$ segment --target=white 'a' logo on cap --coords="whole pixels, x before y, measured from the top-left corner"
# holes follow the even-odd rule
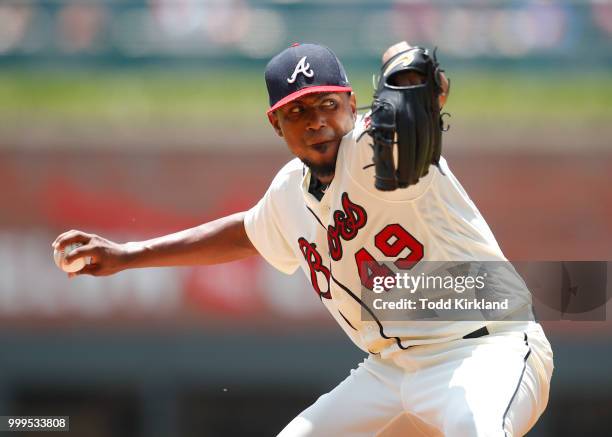
[[[307,77],[313,77],[314,71],[310,68],[310,64],[306,62],[306,55],[300,59],[295,68],[291,77],[287,79],[288,83],[294,83],[297,78],[297,75],[300,73]]]

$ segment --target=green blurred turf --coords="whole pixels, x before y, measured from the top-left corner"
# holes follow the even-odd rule
[[[143,70],[59,71],[5,70],[0,73],[0,116],[6,123],[15,120],[74,121],[136,122],[143,123],[205,121],[231,124],[234,118],[262,120],[267,104],[262,72],[257,70],[238,73],[233,71],[175,71]],[[596,122],[609,120],[612,115],[612,80],[604,72],[584,74],[573,73],[549,75],[542,73],[534,75],[495,71],[461,71],[450,74],[452,82],[451,95],[446,109],[466,119],[492,121],[496,119],[517,120],[540,120],[550,122]],[[368,104],[372,92],[371,79],[365,72],[356,72],[352,77],[360,105]]]

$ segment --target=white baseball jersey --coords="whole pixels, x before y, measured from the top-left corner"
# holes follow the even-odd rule
[[[413,345],[443,342],[461,337],[484,326],[486,321],[436,322],[417,321],[397,322],[362,320],[362,285],[366,286],[372,272],[364,271],[363,261],[394,261],[399,267],[425,261],[507,261],[488,225],[442,158],[438,167],[431,165],[427,175],[410,187],[389,192],[378,191],[374,186],[374,166],[365,167],[372,163],[371,139],[366,135],[359,139],[365,128],[365,117],[360,116],[353,130],[343,138],[339,148],[334,179],[319,202],[309,191],[311,173],[298,158],[292,160],[280,170],[262,199],[245,216],[245,227],[248,236],[259,253],[275,268],[290,275],[300,266],[330,313],[354,342],[365,352],[379,353],[383,358],[394,352]],[[529,291],[517,289],[512,292],[529,305]]]

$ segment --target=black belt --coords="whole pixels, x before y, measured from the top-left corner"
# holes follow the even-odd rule
[[[463,335],[463,339],[469,339],[482,337],[490,334],[486,326],[481,328],[480,328],[464,336]]]

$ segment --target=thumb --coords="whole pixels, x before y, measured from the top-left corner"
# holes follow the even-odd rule
[[[64,259],[66,263],[70,263],[79,258],[86,257],[91,257],[91,263],[97,261],[97,254],[98,250],[95,246],[86,245],[85,246],[81,246],[71,251],[69,254],[65,255]]]
[[[101,267],[99,264],[86,264],[82,269],[76,272],[68,273],[68,278],[73,278],[79,275],[82,275],[87,274],[85,275],[99,276],[99,272]]]

